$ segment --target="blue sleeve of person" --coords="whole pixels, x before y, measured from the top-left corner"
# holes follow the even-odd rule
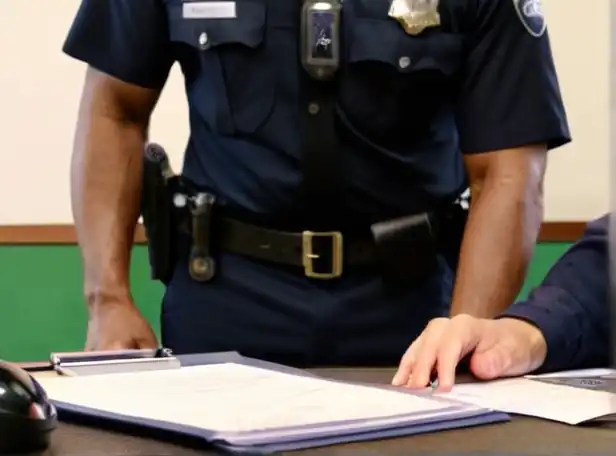
[[[609,291],[609,241],[608,236],[609,216],[605,216],[590,223],[582,238],[573,245],[553,266],[542,283],[530,295],[528,299],[515,304],[508,309],[504,316],[519,318],[531,322],[541,330],[546,340],[548,348],[547,358],[541,370],[546,371],[603,366],[609,364],[610,330]]]
[[[73,23],[63,47],[63,51],[70,56],[86,63],[100,71],[125,82],[151,89],[161,89],[166,82],[173,60],[169,38],[167,13],[162,0],[82,0]]]
[[[541,0],[478,0],[473,22],[468,24],[468,35],[466,61],[462,69],[459,101],[457,107],[457,120],[460,137],[461,148],[464,153],[480,153],[538,144],[547,144],[548,148],[556,148],[570,141],[570,133],[554,64]]]

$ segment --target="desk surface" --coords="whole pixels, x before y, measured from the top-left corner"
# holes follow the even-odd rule
[[[500,456],[527,455],[592,456],[607,455],[613,456],[616,448],[616,425],[603,425],[583,427],[574,427],[536,419],[515,417],[512,422],[403,438],[329,447],[292,453],[299,455],[363,456],[390,455],[408,456],[430,454],[470,455],[477,456],[477,452],[489,452]],[[153,440],[145,439],[62,423],[54,435],[51,448],[45,456],[200,456],[219,453],[184,448]],[[393,369],[324,369],[315,371],[321,375],[343,380],[387,383],[393,374]]]

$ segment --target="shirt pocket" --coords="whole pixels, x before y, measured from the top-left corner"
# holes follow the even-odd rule
[[[245,0],[236,1],[236,18],[183,18],[183,1],[173,0],[168,3],[169,15],[169,35],[172,42],[178,44],[177,56],[186,78],[189,103],[192,109],[200,113],[212,130],[224,135],[253,134],[268,120],[274,107],[276,85],[270,61],[266,53],[266,4]]]
[[[392,140],[398,135],[407,139],[414,133],[418,136],[425,135],[435,114],[444,104],[452,101],[458,79],[458,73],[462,59],[463,37],[459,35],[444,32],[439,29],[430,29],[418,36],[409,36],[393,18],[350,17],[345,28],[346,50],[346,69],[341,92],[346,107],[345,111],[361,128]]]

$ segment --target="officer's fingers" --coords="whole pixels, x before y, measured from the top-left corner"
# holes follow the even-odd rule
[[[449,391],[453,386],[455,382],[456,367],[461,359],[476,348],[487,335],[487,328],[483,321],[463,315],[453,318],[441,343],[437,355],[437,367],[439,386],[439,391]]]
[[[471,368],[474,374],[480,379],[489,380],[501,377],[508,377],[524,375],[540,366],[543,360],[543,356],[537,357],[533,356],[533,349],[531,343],[526,339],[514,339],[501,337],[489,347],[477,351],[471,359]]]
[[[485,378],[517,376],[525,374],[539,367],[544,361],[547,351],[547,346],[543,334],[534,326],[520,320],[503,319],[493,322],[490,326],[492,336],[485,341],[477,349],[477,366],[478,374]]]
[[[154,349],[158,348],[159,345],[156,339],[148,338],[143,338],[138,340],[136,344],[138,349]]]
[[[461,328],[457,331],[452,331],[443,342],[440,346],[437,356],[438,390],[442,392],[450,391],[455,382],[456,373],[456,369],[461,359],[473,350],[477,346],[478,340],[478,335],[473,334],[473,328]]]
[[[444,341],[437,352],[436,359],[438,378],[438,392],[447,392],[451,390],[455,382],[456,367],[462,357],[465,355],[463,342],[459,338],[451,337]]]
[[[435,365],[437,352],[445,329],[449,323],[449,319],[436,319],[431,321],[422,336],[422,342],[415,356],[415,360],[410,380],[407,385],[412,388],[422,388],[428,385]]]
[[[116,333],[109,333],[111,334],[106,334],[99,338],[96,350],[102,351],[121,350],[132,349],[136,349],[140,348],[138,339],[129,335],[122,336]]]
[[[100,347],[100,350],[111,351],[119,350],[136,349],[142,348],[136,340],[129,341],[112,341],[105,344]]]
[[[434,342],[429,345],[423,344],[418,354],[413,368],[412,375],[406,385],[410,388],[417,389],[426,387],[430,383],[432,375],[435,369],[436,357],[437,349]]]
[[[471,372],[478,378],[482,380],[490,380],[505,376],[507,375],[507,371],[512,364],[511,353],[500,345],[496,345],[486,350],[479,352],[475,352],[471,358],[470,365]]]
[[[485,325],[485,330],[483,336],[479,341],[470,361],[470,366],[471,370],[476,377],[485,380],[489,380],[506,375],[506,372],[509,367],[515,364],[515,355],[517,343],[508,343],[509,336],[506,328],[502,328],[498,326],[497,322],[491,322]],[[521,341],[522,345],[525,341]]]
[[[421,344],[421,335],[410,345],[401,359],[398,369],[392,381],[392,385],[397,386],[407,385],[413,368],[417,350],[419,345]]]

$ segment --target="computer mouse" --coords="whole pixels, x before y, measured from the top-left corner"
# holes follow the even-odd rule
[[[39,383],[25,371],[17,366],[0,360],[0,454],[13,453],[23,453],[43,451],[49,446],[51,435],[57,424],[57,413],[55,408],[49,401],[46,393]]]

